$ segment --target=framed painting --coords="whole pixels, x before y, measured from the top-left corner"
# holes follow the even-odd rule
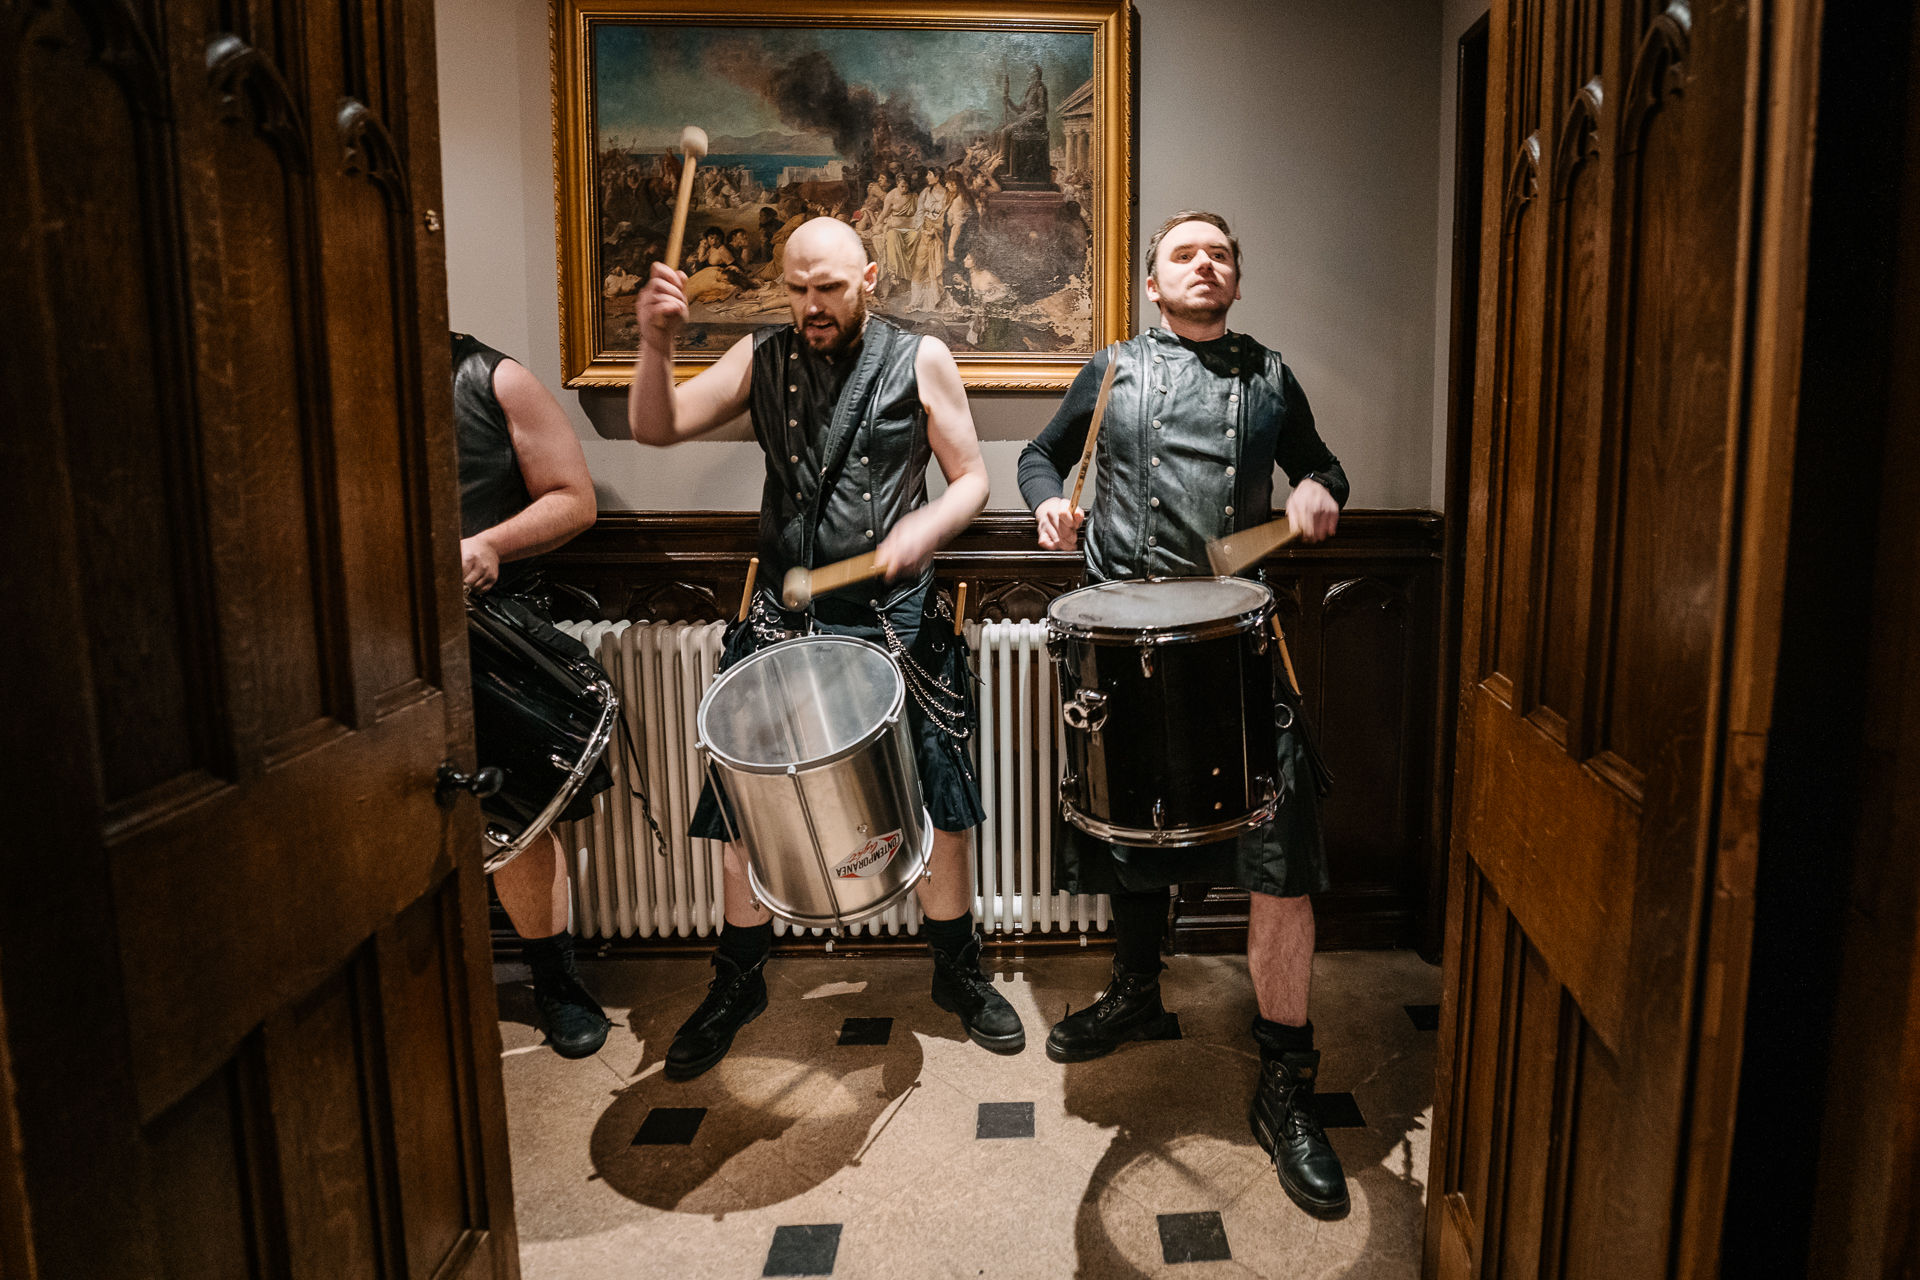
[[[568,387],[626,385],[638,347],[635,294],[665,250],[683,168],[678,144],[686,125],[704,129],[710,144],[693,177],[683,259],[692,311],[678,343],[676,376],[692,376],[753,329],[791,320],[782,273],[786,238],[808,218],[831,215],[852,225],[880,270],[871,310],[910,330],[942,337],[974,389],[1060,390],[1093,352],[1129,333],[1132,285],[1130,28],[1126,0],[1070,0],[1058,3],[864,3],[859,0],[760,0],[760,4],[669,0],[553,0],[553,46],[561,343]]]

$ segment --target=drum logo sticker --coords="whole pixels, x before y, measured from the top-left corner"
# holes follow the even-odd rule
[[[834,876],[841,879],[868,878],[879,874],[888,866],[903,843],[903,830],[896,830],[870,839],[857,851],[832,869]]]

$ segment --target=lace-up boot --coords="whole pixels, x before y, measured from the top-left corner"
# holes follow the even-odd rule
[[[1104,1056],[1126,1042],[1156,1038],[1166,1033],[1171,1017],[1162,1005],[1158,972],[1134,973],[1124,970],[1116,960],[1110,984],[1094,1004],[1078,1013],[1070,1012],[1051,1029],[1046,1046],[1047,1057],[1059,1063],[1081,1062]]]
[[[1259,1081],[1249,1112],[1250,1127],[1259,1144],[1270,1153],[1282,1188],[1293,1202],[1312,1216],[1325,1219],[1340,1218],[1348,1212],[1350,1201],[1342,1166],[1325,1135],[1314,1108],[1314,1092],[1320,1054],[1313,1050],[1272,1054],[1263,1049]]]
[[[956,954],[933,947],[934,969],[931,994],[935,1005],[958,1016],[967,1035],[979,1046],[1000,1054],[1016,1054],[1025,1047],[1024,1025],[1008,1001],[995,990],[991,981],[982,971],[978,962],[983,943],[976,931]]]
[[[676,1033],[666,1056],[665,1075],[675,1081],[692,1079],[715,1065],[728,1051],[738,1031],[767,1009],[767,991],[763,972],[767,956],[744,968],[723,950],[716,950],[711,960],[715,972],[706,997]]]
[[[575,960],[572,934],[565,932],[549,938],[524,941],[522,955],[532,972],[536,1008],[548,1034],[548,1042],[560,1056],[573,1060],[596,1053],[604,1044],[611,1024],[598,1002],[585,990]]]

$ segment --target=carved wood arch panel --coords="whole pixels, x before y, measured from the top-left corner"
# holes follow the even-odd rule
[[[169,135],[166,75],[156,34],[125,0],[80,0],[15,8],[6,21],[4,46],[21,145],[10,179],[22,204],[13,257],[38,269],[4,290],[10,300],[45,297],[35,328],[63,336],[44,353],[49,400],[13,406],[63,458],[69,477],[86,477],[86,500],[75,513],[76,574],[98,587],[84,601],[84,647],[94,685],[110,692],[89,707],[98,741],[101,796],[118,826],[135,827],[222,786],[236,768],[214,642],[218,628],[207,563],[208,529],[199,442],[191,429],[197,397],[188,367],[193,340],[179,212],[181,184]]]
[[[1524,670],[1525,617],[1508,617],[1506,602],[1521,600],[1532,571],[1534,491],[1531,442],[1513,438],[1514,424],[1532,423],[1540,382],[1538,332],[1544,301],[1539,263],[1545,242],[1539,219],[1531,215],[1539,196],[1542,150],[1538,131],[1521,140],[1509,165],[1500,217],[1500,243],[1495,290],[1497,334],[1494,362],[1496,427],[1491,437],[1490,475],[1501,477],[1496,491],[1490,494],[1490,510],[1495,514],[1484,571],[1492,588],[1490,618],[1479,670],[1510,697]]]

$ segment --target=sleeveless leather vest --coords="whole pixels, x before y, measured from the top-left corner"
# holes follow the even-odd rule
[[[1230,333],[1209,343],[1187,344],[1165,329],[1153,328],[1110,349],[1118,364],[1097,448],[1097,485],[1085,532],[1087,565],[1094,580],[1211,574],[1204,548],[1207,541],[1270,519],[1276,449],[1288,427],[1289,407],[1311,418],[1279,356],[1244,334]]]
[[[811,352],[792,324],[755,333],[749,403],[754,431],[767,457],[760,530],[761,581],[777,586],[791,566],[815,568],[873,550],[901,518],[927,501],[925,472],[932,455],[914,367],[920,339],[870,315],[859,346],[832,362]],[[821,599],[890,610],[924,588],[933,575],[931,566],[915,581],[858,583]]]
[[[493,390],[493,375],[499,363],[507,357],[466,334],[452,334],[454,412],[458,445],[462,538],[468,537],[506,521],[531,505],[531,500],[513,450],[507,417]],[[510,589],[514,582],[532,569],[532,561],[501,563],[497,589]]]

